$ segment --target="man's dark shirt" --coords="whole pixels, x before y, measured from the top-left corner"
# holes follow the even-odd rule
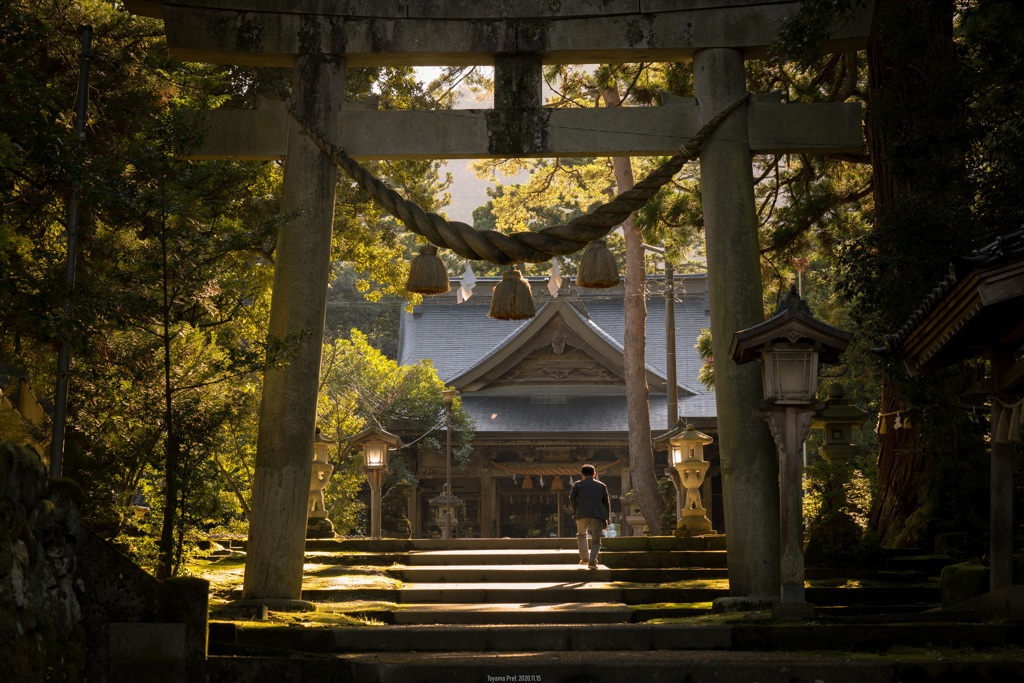
[[[574,513],[574,519],[593,518],[609,521],[610,516],[610,507],[607,487],[601,482],[591,477],[586,477],[574,483],[569,496],[570,504]]]

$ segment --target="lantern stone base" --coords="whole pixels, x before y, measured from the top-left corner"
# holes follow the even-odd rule
[[[320,518],[310,517],[307,521],[306,539],[315,539],[334,538],[334,530],[332,522],[326,518]]]
[[[698,514],[687,515],[688,510],[684,510],[683,515],[679,520],[673,533],[674,537],[689,537],[696,536],[711,535],[716,533],[712,528],[712,524],[705,514],[703,510],[693,510]]]

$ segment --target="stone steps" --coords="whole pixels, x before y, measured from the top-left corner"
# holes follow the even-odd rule
[[[389,613],[376,612],[372,617],[392,624],[480,624],[611,623],[631,623],[708,613],[711,601],[728,595],[724,537],[691,539],[655,538],[606,539],[597,571],[580,565],[574,539],[505,539],[343,540],[307,542],[307,585],[302,598],[316,602],[379,601],[397,606]],[[901,613],[928,609],[940,602],[936,585],[905,583],[852,590],[841,587],[807,587],[807,600],[832,612],[869,614],[897,604]],[[384,576],[397,582],[394,586],[372,586],[374,576]],[[352,573],[368,576],[366,584],[350,581]],[[921,580],[919,571],[892,574]]]
[[[502,625],[586,623],[590,625],[631,623],[635,611],[619,602],[606,602],[594,601],[584,603],[575,602],[485,603],[425,603],[402,605],[391,614],[391,623],[399,625],[427,624],[444,625]]]
[[[344,681],[354,683],[420,683],[428,680],[449,683],[512,683],[630,681],[649,683],[760,683],[827,682],[888,683],[895,681],[1024,681],[1024,664],[1016,654],[983,654],[954,657],[929,652],[913,658],[874,653],[763,652],[683,650],[638,651],[605,649],[573,651],[471,652],[461,651],[374,653],[328,656],[314,654],[277,657],[211,656],[207,663],[207,683],[237,683],[244,680],[293,681]]]
[[[438,567],[418,567],[390,568],[386,570],[387,575],[410,583],[466,583],[503,582],[522,583],[528,577],[532,580],[544,582],[557,581],[575,581],[580,579],[581,567],[577,564],[567,564],[560,566],[541,564],[524,564],[497,568],[492,565],[473,565]],[[638,583],[666,583],[688,580],[727,580],[727,570],[715,568],[676,568],[638,569],[614,569],[615,580]]]
[[[690,539],[658,538],[606,539],[597,571],[581,566],[574,538],[524,539],[320,540],[307,542],[307,567],[302,598],[313,602],[353,604],[360,614],[359,600],[382,603],[366,613],[366,617],[388,624],[481,625],[640,623],[709,613],[711,601],[729,595],[723,536]],[[836,580],[838,587],[808,586],[806,596],[823,614],[868,615],[888,610],[900,613],[918,612],[937,606],[940,600],[937,584],[924,582],[922,571],[888,571],[889,585],[849,588],[869,584],[868,577],[851,583],[823,569],[819,578]]]
[[[817,681],[961,680],[967,670],[986,680],[1024,680],[1024,665],[1019,655],[1024,633],[1018,624],[943,624],[943,616],[924,612],[940,602],[936,582],[926,582],[923,562],[911,570],[863,571],[851,578],[827,569],[808,571],[807,599],[817,607],[816,620],[773,622],[764,611],[698,623],[665,623],[659,620],[708,614],[712,600],[727,595],[724,552],[705,543],[654,550],[636,546],[603,552],[596,572],[579,566],[577,550],[564,539],[541,539],[542,543],[467,543],[455,548],[415,541],[381,545],[382,553],[373,553],[373,543],[335,543],[308,550],[305,599],[351,606],[340,610],[349,618],[365,618],[371,626],[334,627],[331,616],[281,626],[212,621],[209,636],[208,683],[250,680],[337,680],[374,682],[624,680],[723,683]],[[955,661],[949,654],[967,645],[980,651]]]
[[[1003,623],[966,625],[959,623],[834,623],[774,625],[764,620],[748,624],[586,624],[576,623],[478,626],[470,625],[411,625],[312,629],[283,626],[240,627],[233,624],[222,624],[218,630],[211,628],[211,643],[217,643],[214,654],[257,650],[318,653],[328,655],[361,653],[514,652],[632,651],[744,651],[748,652],[833,650],[851,652],[884,652],[892,648],[962,648],[970,635],[970,646],[980,649],[1024,647],[1024,631],[1019,624]]]

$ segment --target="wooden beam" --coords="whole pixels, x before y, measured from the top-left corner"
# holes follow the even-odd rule
[[[533,118],[530,138],[520,147],[509,147],[494,110],[382,111],[348,108],[342,111],[340,146],[356,159],[464,159],[522,157],[654,156],[673,154],[699,130],[696,101],[688,98],[674,98],[670,106],[587,109],[539,109],[523,114]],[[863,148],[860,105],[854,104],[781,104],[753,102],[747,109],[751,152],[758,153],[817,153],[860,152]],[[283,103],[263,101],[258,110],[218,110],[197,113],[195,125],[206,132],[203,143],[188,156],[194,159],[219,159],[278,160],[284,158],[287,117]]]
[[[164,18],[169,48],[174,56],[187,61],[264,66],[291,66],[299,54],[344,55],[348,66],[490,65],[498,53],[536,53],[547,63],[611,63],[689,60],[696,51],[717,48],[738,49],[748,57],[763,57],[777,35],[778,26],[800,9],[801,1],[753,0],[694,1],[685,4],[641,1],[618,6],[607,2],[562,2],[482,3],[486,9],[472,11],[474,3],[461,2],[449,8],[446,3],[382,3],[382,11],[371,11],[369,2],[225,2],[221,0],[182,0],[173,4],[149,0],[128,0],[129,8],[136,13]],[[865,47],[873,2],[868,2],[834,30],[822,47],[824,51],[848,51]]]

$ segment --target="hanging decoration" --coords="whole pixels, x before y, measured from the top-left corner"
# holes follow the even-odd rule
[[[530,284],[524,280],[520,271],[516,269],[510,269],[503,272],[503,279],[494,289],[489,313],[489,317],[501,320],[521,320],[534,317],[535,311]]]
[[[893,429],[912,429],[910,416],[903,417],[904,411],[891,411],[893,412],[879,413],[875,432],[880,435],[888,434],[888,418],[893,417]]]
[[[556,476],[552,479],[550,490],[553,491],[560,491],[564,490],[564,485],[562,480],[560,476]]]
[[[425,295],[434,295],[448,292],[450,288],[448,272],[446,266],[437,254],[438,248],[432,244],[420,245],[418,254],[411,263],[406,286],[407,291]]]
[[[557,258],[553,258],[551,261],[552,265],[552,271],[547,283],[547,289],[552,298],[557,298],[563,280],[560,274],[560,265]]]
[[[533,481],[530,475],[525,475],[522,485],[522,490],[533,490],[534,486]]]
[[[456,293],[456,299],[459,304],[463,303],[473,296],[472,291],[476,285],[477,279],[474,272],[471,267],[470,263],[466,262],[460,285]]]
[[[997,397],[992,397],[992,413],[990,429],[993,443],[999,443],[1018,444],[1022,443],[1022,428],[1024,428],[1024,398],[1013,403],[1008,403]]]
[[[540,475],[539,480],[539,485],[541,489],[543,489],[545,484],[543,475]]]
[[[590,240],[580,261],[576,282],[579,287],[606,289],[617,286],[620,282],[617,264],[614,256],[608,248],[604,240]]]

